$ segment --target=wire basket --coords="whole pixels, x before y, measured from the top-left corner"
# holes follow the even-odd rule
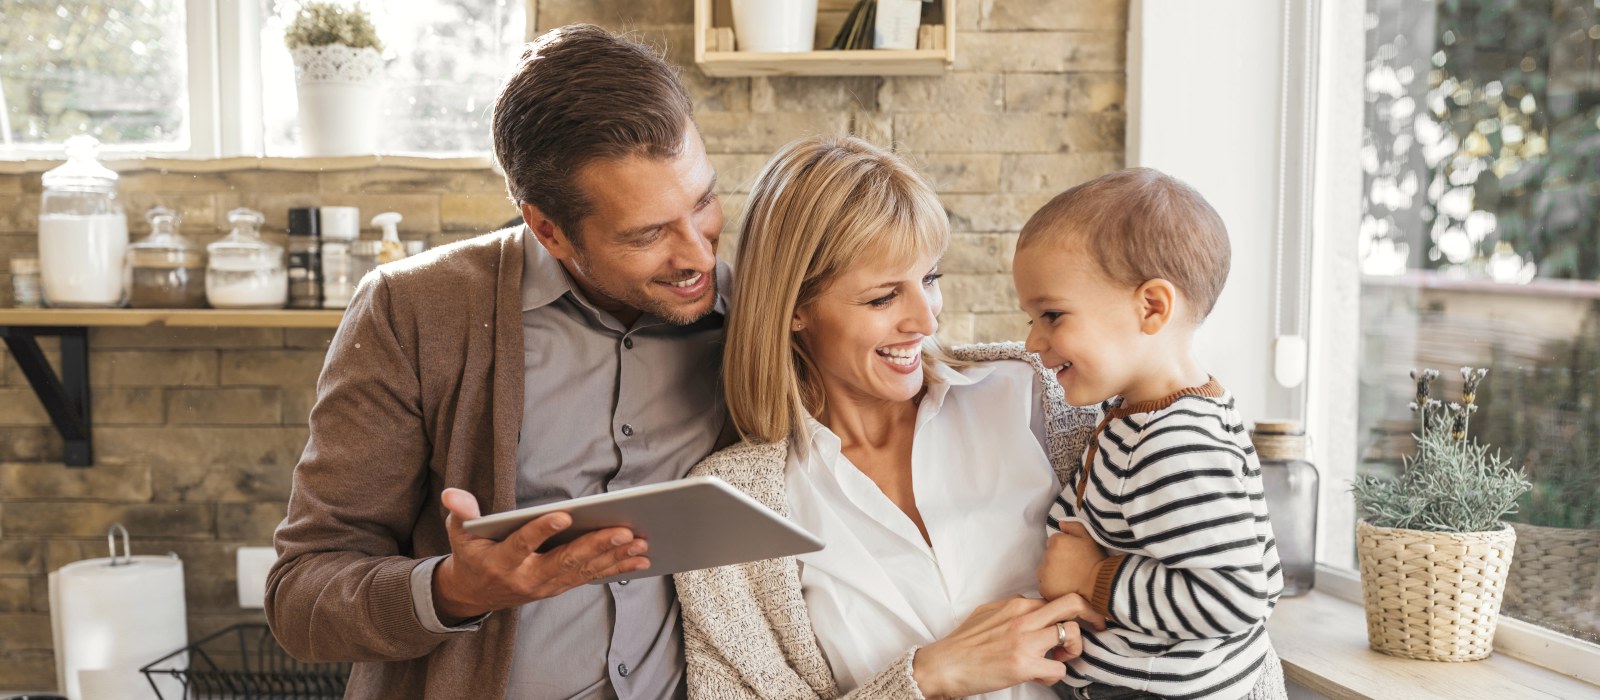
[[[160,700],[240,699],[300,700],[343,697],[350,664],[334,663],[309,664],[293,659],[276,641],[266,624],[244,623],[225,628],[141,668]],[[169,679],[176,679],[183,689],[181,697],[168,697],[162,694],[163,685],[172,692],[173,684]]]

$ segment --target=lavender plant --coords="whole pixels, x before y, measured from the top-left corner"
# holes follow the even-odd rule
[[[1431,396],[1431,384],[1440,376],[1434,369],[1412,370],[1411,377],[1416,383],[1416,396],[1409,406],[1418,416],[1417,450],[1415,456],[1405,459],[1402,473],[1394,479],[1365,475],[1353,482],[1352,489],[1360,516],[1374,526],[1445,532],[1477,532],[1501,529],[1501,518],[1516,511],[1518,498],[1532,486],[1525,472],[1500,455],[1466,437],[1471,417],[1477,410],[1476,389],[1489,370],[1462,367],[1463,391],[1461,401],[1445,403]]]

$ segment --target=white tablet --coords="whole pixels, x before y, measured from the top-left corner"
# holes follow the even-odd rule
[[[817,551],[825,545],[820,539],[718,478],[705,476],[625,489],[492,515],[465,522],[464,528],[472,534],[500,541],[534,518],[562,511],[571,514],[572,526],[548,539],[541,551],[564,544],[588,532],[609,527],[627,527],[648,543],[649,568],[602,580],[597,583],[636,579]]]

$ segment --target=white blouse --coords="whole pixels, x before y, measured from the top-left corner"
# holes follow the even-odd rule
[[[1037,595],[1035,569],[1043,554],[1046,512],[1060,488],[1042,446],[1043,424],[1036,372],[1024,362],[1000,361],[955,370],[942,366],[934,370],[943,381],[929,385],[918,408],[911,463],[914,497],[933,545],[926,544],[914,522],[840,452],[840,439],[820,422],[809,420],[808,450],[790,449],[785,475],[793,520],[828,543],[822,551],[799,556],[800,580],[814,629],[842,694],[861,686],[914,646],[926,645],[949,634],[979,605],[1021,593]],[[980,697],[993,699],[1056,698],[1048,688],[1030,683]]]

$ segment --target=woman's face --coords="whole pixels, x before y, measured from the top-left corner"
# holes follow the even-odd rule
[[[909,401],[923,389],[922,343],[937,331],[937,317],[943,305],[938,283],[938,256],[930,255],[907,264],[903,261],[885,261],[868,256],[832,282],[816,299],[797,310],[791,327],[817,367],[830,407],[844,401],[861,403]]]

